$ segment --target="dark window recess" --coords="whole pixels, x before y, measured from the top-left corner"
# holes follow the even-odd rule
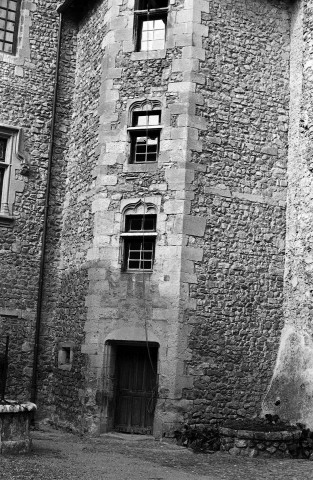
[[[0,208],[1,206],[1,202],[3,190],[3,183],[5,171],[7,166],[5,163],[6,150],[6,146],[7,140],[5,139],[0,139]]]
[[[130,236],[124,237],[124,270],[152,270],[153,266],[155,250],[155,236],[149,236],[149,233],[156,232],[156,215],[127,215],[125,222],[125,230],[126,234],[134,233]]]
[[[0,165],[0,205],[1,207],[1,202],[3,186],[3,181],[5,169]]]
[[[0,0],[0,50],[5,52],[11,54],[15,53],[16,49],[18,32],[18,25],[20,9],[20,0]]]
[[[137,0],[136,3],[136,10],[149,10],[154,9],[167,8],[168,6],[168,0]]]
[[[71,361],[71,348],[69,347],[63,347],[62,350],[62,358],[63,364],[69,364]]]
[[[130,239],[125,239],[126,259],[126,270],[152,270],[153,265],[154,253],[154,239],[134,237]]]
[[[58,354],[58,367],[61,369],[70,371],[72,366],[73,360],[73,347],[69,346],[71,345],[64,345],[59,347]]]
[[[168,0],[137,0],[135,8],[134,35],[136,46],[136,51],[162,50],[165,48],[166,30],[168,6]]]
[[[139,163],[156,162],[158,157],[159,150],[160,130],[155,128],[160,126],[160,122],[161,112],[135,112],[133,115],[133,129],[130,129],[131,141],[131,163]]]
[[[150,231],[156,231],[156,215],[127,215],[126,218],[125,231],[127,232]]]
[[[6,139],[1,139],[0,137],[0,162],[4,162],[5,160],[6,147],[7,141]]]

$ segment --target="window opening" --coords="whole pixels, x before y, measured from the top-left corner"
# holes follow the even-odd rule
[[[168,5],[168,0],[137,0],[135,7],[135,12],[134,33],[136,45],[136,51],[140,51],[161,50],[165,48],[166,32]]]
[[[142,111],[140,112],[133,112],[132,125],[128,130],[131,137],[131,163],[145,163],[156,162],[159,154],[160,133],[161,127],[160,123],[161,117],[161,111]]]
[[[168,0],[137,0],[136,5],[136,10],[150,10],[163,8],[167,8],[168,6]]]
[[[7,140],[5,139],[1,139],[0,137],[0,210],[1,208],[1,203],[3,190],[4,176],[7,166],[5,162],[6,154],[6,150]]]
[[[65,343],[60,344],[58,350],[58,368],[65,370],[71,370],[73,362],[73,344],[70,342],[63,342]]]
[[[156,215],[126,215],[125,220],[125,231],[122,235],[124,242],[124,269],[128,271],[131,270],[137,270],[144,271],[153,269],[153,265],[155,252],[156,228]]]
[[[164,49],[165,45],[165,30],[166,24],[164,18],[159,18],[161,19],[143,20],[142,23],[141,40],[140,49],[141,51],[156,50],[160,50]]]
[[[70,347],[64,347],[61,349],[62,363],[65,364],[70,364],[70,355],[71,351]]]
[[[0,50],[10,54],[15,53],[17,41],[18,29],[18,24],[20,9],[20,0],[0,0]]]

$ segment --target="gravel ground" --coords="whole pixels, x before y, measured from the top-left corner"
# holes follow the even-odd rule
[[[55,480],[71,480],[75,479],[88,480],[243,480],[313,480],[313,462],[302,460],[269,460],[254,458],[240,458],[220,453],[209,455],[195,454],[184,448],[164,442],[159,442],[147,437],[124,435],[105,435],[95,439],[82,439],[73,435],[54,430],[32,431],[33,443],[33,452],[29,455],[0,457],[0,478],[7,480],[30,480],[34,479]]]

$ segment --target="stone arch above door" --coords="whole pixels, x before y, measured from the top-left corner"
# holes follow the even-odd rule
[[[144,327],[125,327],[118,329],[111,332],[109,334],[105,339],[105,343],[112,341],[119,341],[142,342],[147,342],[145,341],[161,344],[158,338],[153,332],[149,331],[147,336],[146,331]]]

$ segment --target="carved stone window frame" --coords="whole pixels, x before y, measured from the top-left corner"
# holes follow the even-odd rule
[[[141,52],[146,53],[152,51],[161,51],[165,50],[166,45],[167,25],[167,19],[169,8],[168,6],[169,2],[165,0],[163,0],[161,7],[157,6],[158,2],[151,2],[151,5],[148,9],[146,5],[142,5],[147,2],[140,0],[135,0],[134,19],[134,38],[135,52]],[[143,29],[144,23],[149,22],[153,22],[157,20],[160,20],[164,22],[164,31],[163,48],[157,48],[159,49],[152,48],[142,49],[142,41]],[[152,27],[149,32],[154,38],[154,31]],[[153,41],[150,35],[150,41],[147,42],[153,47]]]
[[[123,208],[122,215],[123,222],[122,225],[122,231],[120,235],[121,241],[120,263],[124,272],[129,273],[152,273],[155,259],[155,253],[157,234],[157,206],[150,202],[144,202],[141,200],[135,203],[130,203]],[[148,245],[149,243],[148,251],[143,244],[140,248],[141,252],[140,255],[146,252],[149,256],[152,250],[152,256],[149,261],[151,264],[151,268],[129,268],[129,253],[131,246],[131,242],[136,242],[137,239],[140,239]],[[145,230],[143,227],[135,231],[127,229],[127,225],[131,216],[142,217],[148,216],[154,219],[154,229]]]
[[[15,198],[15,192],[23,190],[24,182],[16,180],[15,175],[16,170],[20,170],[20,173],[26,176],[28,175],[28,168],[23,151],[23,130],[20,128],[0,124],[0,138],[6,140],[6,146],[5,161],[1,164],[5,166],[4,173],[0,206],[0,226],[9,225],[14,219],[14,214],[13,210]]]
[[[20,20],[21,0],[12,0],[5,6],[0,6],[0,17],[4,26],[0,30],[0,34],[2,31],[2,35],[3,39],[0,42],[0,51],[6,54],[11,55],[16,55],[18,36],[19,26]],[[11,8],[11,7],[10,3],[15,3],[17,8]],[[12,15],[16,18],[13,19]]]
[[[132,103],[129,109],[128,127],[127,130],[129,135],[130,149],[128,164],[140,166],[141,165],[155,165],[158,161],[160,146],[160,137],[163,126],[161,122],[162,118],[162,103],[157,100],[144,99],[143,101],[139,101]],[[155,161],[138,162],[134,157],[134,145],[138,136],[144,136],[148,137],[151,135],[157,137],[157,149]],[[149,125],[147,119],[147,125],[138,127],[136,124],[136,116],[146,114],[147,118],[154,114],[159,116],[159,123],[154,125]]]

